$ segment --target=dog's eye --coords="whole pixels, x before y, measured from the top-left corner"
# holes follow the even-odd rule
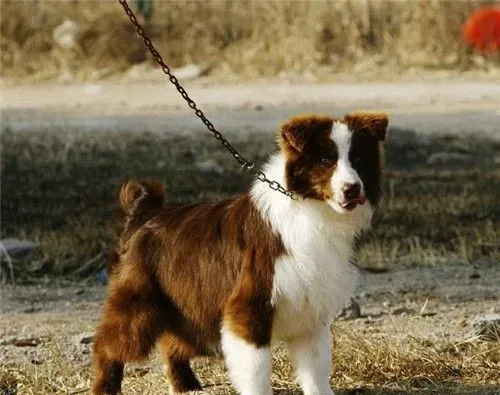
[[[323,164],[327,165],[331,165],[333,162],[333,158],[329,157],[323,157],[321,161],[322,161]]]

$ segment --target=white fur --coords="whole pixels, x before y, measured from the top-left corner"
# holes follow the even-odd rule
[[[298,381],[305,395],[329,395],[334,394],[329,385],[329,374],[331,353],[330,342],[330,335],[329,326],[321,326],[317,331],[310,335],[296,338],[287,343],[291,358],[294,364]]]
[[[273,282],[272,303],[275,307],[273,326],[273,341],[283,340],[290,345],[297,367],[297,374],[305,394],[331,394],[327,384],[330,361],[330,352],[327,344],[330,325],[334,315],[345,303],[354,289],[358,273],[356,268],[352,263],[355,237],[364,229],[369,227],[372,215],[372,207],[368,201],[352,210],[336,210],[330,203],[311,199],[294,200],[271,190],[264,183],[256,182],[251,191],[251,195],[262,215],[268,219],[274,231],[280,235],[287,252],[275,262],[275,272]],[[348,129],[336,124],[333,129],[332,138],[336,140],[344,167],[342,180],[348,179],[345,175],[355,177],[349,169],[350,165],[346,159],[350,140],[347,135]],[[264,171],[268,177],[285,185],[285,157],[279,152],[271,158]],[[318,350],[317,354],[307,355],[312,350]]]
[[[359,176],[352,166],[349,159],[349,153],[352,133],[349,130],[346,124],[339,122],[334,122],[331,134],[332,140],[336,143],[338,151],[338,159],[335,171],[331,180],[331,186],[333,193],[333,198],[328,202],[333,209],[340,213],[343,213],[347,211],[341,205],[344,201],[344,193],[342,189],[345,184],[350,184],[359,183],[362,185],[361,194],[363,194],[364,190],[362,182]]]
[[[341,214],[332,209],[326,202],[310,199],[296,201],[270,190],[262,183],[255,183],[251,192],[252,197],[261,212],[269,221],[274,231],[280,236],[288,253],[277,259],[273,284],[272,302],[275,307],[275,318],[273,324],[273,337],[282,340],[309,332],[314,332],[320,323],[329,325],[333,316],[345,303],[354,288],[358,272],[356,268],[350,263],[353,258],[353,248],[356,235],[369,226],[373,210],[368,202],[350,211]],[[282,154],[276,154],[264,168],[265,175],[280,182],[284,182],[285,160]]]
[[[270,382],[271,366],[271,352],[270,347],[262,347],[258,348],[231,332],[228,328],[223,325],[221,332],[222,336],[221,340],[223,353],[232,383],[240,395],[271,395],[272,393]]]

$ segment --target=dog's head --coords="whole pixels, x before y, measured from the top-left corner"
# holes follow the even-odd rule
[[[326,201],[336,212],[345,213],[368,201],[373,205],[377,204],[380,198],[380,184],[382,160],[381,145],[385,138],[388,122],[387,115],[378,113],[355,113],[346,115],[342,120],[324,116],[296,116],[282,126],[279,135],[279,143],[286,160],[286,183],[288,188],[302,197]]]

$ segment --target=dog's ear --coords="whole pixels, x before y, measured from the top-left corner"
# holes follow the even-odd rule
[[[386,136],[387,129],[388,123],[388,115],[385,113],[358,112],[345,115],[344,119],[349,128],[354,131],[360,131],[368,133],[374,136],[380,141],[384,141]]]
[[[298,116],[291,119],[281,127],[279,134],[279,141],[281,148],[289,152],[301,153],[306,145],[313,135],[325,133],[327,134],[331,132],[333,122],[332,118],[325,116],[303,115],[305,116]]]

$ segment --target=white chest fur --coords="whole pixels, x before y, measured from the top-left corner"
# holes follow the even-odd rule
[[[358,270],[350,262],[353,258],[353,245],[356,235],[364,228],[368,227],[372,216],[372,209],[368,203],[344,214],[336,213],[327,203],[309,199],[302,201],[294,201],[271,190],[261,183],[256,183],[252,190],[252,196],[262,214],[269,220],[273,228],[281,237],[287,253],[276,261],[273,283],[272,302],[275,306],[275,317],[273,325],[273,338],[282,340],[316,330],[320,324],[328,325],[336,312],[343,306],[355,287]],[[272,158],[266,169],[266,173],[281,182],[283,178],[283,158],[279,155]]]
[[[299,333],[315,331],[320,323],[328,325],[336,312],[343,306],[355,287],[358,272],[355,266],[350,263],[353,257],[353,244],[359,220],[358,216],[341,221],[337,218],[346,216],[336,214],[328,207],[313,207],[318,203],[313,202],[294,214],[283,218],[284,224],[279,231],[288,253],[276,261],[273,285],[273,296],[272,301],[275,306],[274,337],[281,339],[295,336]]]
[[[310,246],[309,256],[298,256],[293,250],[276,262],[273,286],[272,302],[275,306],[275,318],[273,328],[273,337],[284,340],[289,337],[293,337],[300,333],[311,332],[318,328],[318,324],[328,325],[334,315],[345,303],[355,286],[357,275],[357,269],[349,262],[351,254],[348,247],[335,242],[328,243],[323,239],[321,243],[311,241]]]

